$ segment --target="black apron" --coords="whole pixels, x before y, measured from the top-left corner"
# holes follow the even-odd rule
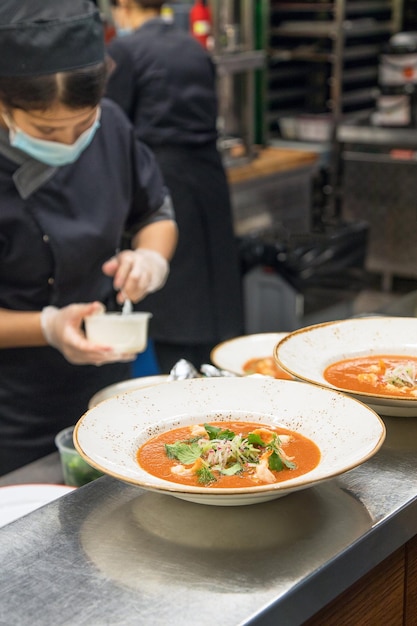
[[[154,147],[154,152],[173,199],[179,231],[179,241],[171,266],[171,271],[164,289],[149,296],[140,304],[140,308],[152,311],[151,335],[155,340],[181,344],[212,344],[241,334],[243,325],[242,317],[241,282],[235,238],[233,233],[232,214],[228,186],[223,167],[215,144],[198,147]]]

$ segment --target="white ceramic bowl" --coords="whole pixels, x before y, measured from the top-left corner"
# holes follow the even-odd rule
[[[174,381],[119,395],[101,403],[83,415],[76,425],[74,436],[75,446],[87,462],[113,477],[149,490],[204,504],[228,506],[253,504],[273,499],[316,484],[351,469],[373,456],[382,444],[385,437],[385,428],[379,416],[368,407],[344,394],[312,385],[263,377],[226,377],[222,378],[204,378]],[[152,435],[183,425],[208,421],[221,421],[222,418],[273,424],[298,432],[314,441],[321,450],[321,461],[312,471],[292,479],[270,485],[231,489],[182,485],[155,477],[141,468],[136,460],[137,449]]]
[[[387,317],[378,316],[328,322],[299,329],[289,334],[276,345],[274,352],[277,364],[299,380],[333,389],[337,389],[325,380],[323,374],[326,367],[332,363],[357,356],[391,354],[417,356],[417,318]],[[417,416],[417,398],[401,398],[394,396],[356,392],[343,391],[367,404],[380,414],[394,416]]]
[[[139,389],[168,381],[169,375],[155,375],[151,376],[139,377],[122,381],[108,386],[102,389],[92,396],[89,402],[88,408],[92,408],[101,402],[122,393]]]
[[[271,332],[273,333],[262,333],[236,337],[221,343],[214,347],[210,356],[212,363],[219,368],[229,371],[238,375],[246,375],[243,367],[246,362],[251,359],[258,358],[273,357],[275,345],[288,333]]]
[[[126,314],[115,312],[111,313],[96,314],[86,317],[84,321],[85,323],[86,335],[88,339],[98,344],[105,346],[110,346],[116,351],[123,353],[141,353],[146,349],[148,336],[148,323],[152,315],[147,312],[137,312]]]

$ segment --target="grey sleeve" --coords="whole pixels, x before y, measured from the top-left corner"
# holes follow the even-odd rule
[[[159,208],[151,215],[146,219],[143,220],[140,225],[141,228],[145,226],[159,221],[170,220],[175,221],[175,213],[173,204],[172,199],[168,192],[167,192],[163,199],[163,201]]]

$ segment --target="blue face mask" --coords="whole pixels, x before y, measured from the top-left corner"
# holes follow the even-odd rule
[[[132,34],[134,29],[130,27],[120,27],[116,25],[116,30],[117,36],[121,37],[126,36]]]
[[[33,137],[25,133],[15,125],[12,127],[6,119],[9,126],[9,137],[10,145],[24,152],[35,159],[50,166],[61,166],[75,162],[92,141],[96,131],[100,125],[100,110],[98,110],[96,118],[93,124],[87,130],[83,132],[73,144],[65,144],[58,142],[45,140]]]

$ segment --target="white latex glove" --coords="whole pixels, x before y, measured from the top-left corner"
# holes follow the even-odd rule
[[[89,315],[105,312],[104,306],[98,302],[87,304],[72,304],[60,309],[52,306],[45,307],[41,313],[41,327],[44,337],[49,345],[59,350],[68,361],[73,364],[86,364],[101,365],[107,363],[133,360],[136,355],[116,353],[111,347],[98,345],[86,339],[82,327],[83,319]]]
[[[136,303],[148,294],[158,290],[164,285],[169,273],[169,263],[161,254],[153,250],[145,248],[139,248],[135,250],[124,250],[103,265],[103,272],[107,275],[114,277],[113,285],[115,290],[120,292],[117,299],[121,303],[127,298]]]

